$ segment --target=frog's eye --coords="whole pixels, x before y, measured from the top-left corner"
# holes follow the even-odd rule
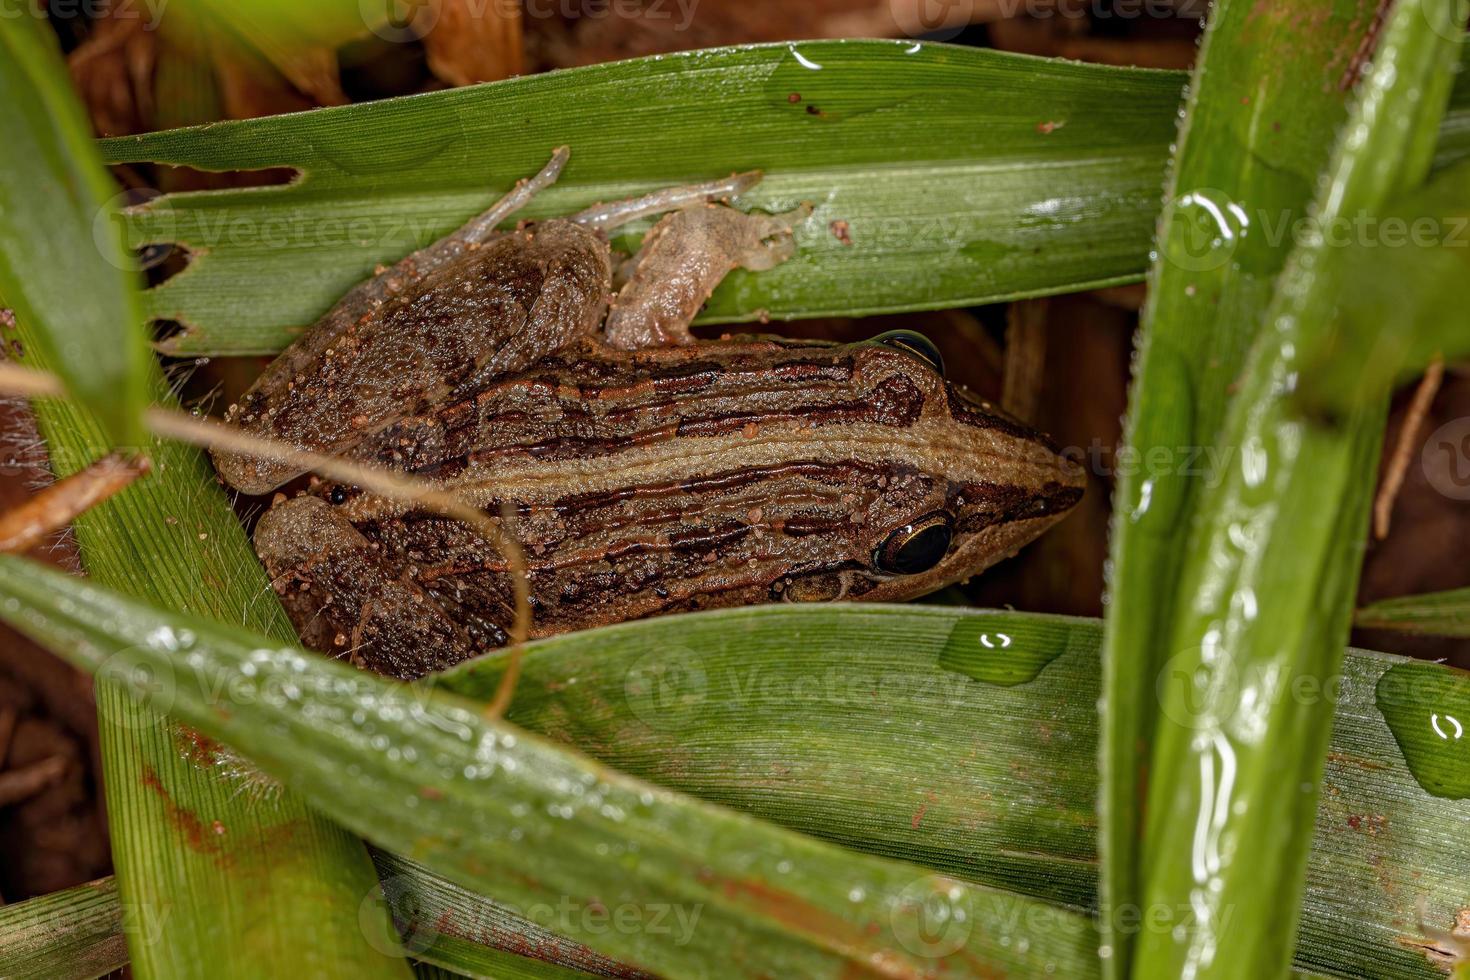
[[[879,335],[871,342],[901,351],[929,365],[942,377],[945,373],[943,357],[935,344],[923,334],[908,330],[895,330]]]
[[[348,495],[348,491],[346,487],[339,485],[332,487],[328,494],[328,499],[331,504],[336,505],[340,505],[346,502]]]
[[[945,556],[951,543],[953,534],[953,517],[945,511],[935,511],[891,531],[874,552],[873,560],[877,568],[888,573],[907,575],[920,573],[935,567]]]

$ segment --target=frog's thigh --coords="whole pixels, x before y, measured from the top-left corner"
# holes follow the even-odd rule
[[[262,516],[253,540],[289,615],[306,645],[329,653],[355,656],[376,672],[409,679],[459,662],[475,653],[470,638],[442,609],[401,571],[384,562],[376,548],[336,509],[318,497],[303,496],[281,503]]]
[[[736,266],[759,272],[773,267],[793,255],[792,229],[811,212],[804,207],[782,215],[746,214],[724,206],[695,207],[668,215],[649,233],[632,263],[632,273],[614,301],[605,326],[606,343],[621,349],[688,343],[692,339],[687,328],[722,279]]]

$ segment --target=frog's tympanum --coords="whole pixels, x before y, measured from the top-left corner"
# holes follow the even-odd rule
[[[1065,514],[1082,495],[1083,472],[1036,434],[945,380],[938,352],[917,334],[897,333],[852,346],[758,338],[696,342],[687,327],[720,280],[735,267],[765,271],[793,254],[792,229],[810,213],[746,214],[721,203],[757,182],[757,174],[671,190],[501,232],[493,229],[560,173],[564,150],[541,172],[471,223],[357,286],[270,366],[226,418],[249,432],[427,477],[498,518],[526,551],[536,637],[662,613],[776,601],[908,599],[970,576],[1015,551]],[[320,483],[290,500],[280,496],[256,527],[255,545],[305,643],[394,676],[416,677],[503,644],[513,617],[513,587],[505,556],[468,526],[340,484]],[[248,493],[266,493],[301,474],[275,463],[220,452],[215,459],[224,480]],[[627,221],[663,213],[635,256],[615,269],[607,231]]]

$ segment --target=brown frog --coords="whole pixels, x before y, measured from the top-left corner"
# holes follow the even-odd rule
[[[758,181],[758,173],[667,191],[501,232],[494,228],[556,177],[567,158],[562,148],[542,172],[462,228],[356,287],[269,367],[226,418],[249,431],[429,478],[497,518],[526,551],[535,637],[662,613],[773,601],[908,599],[970,576],[1015,551],[1065,514],[1082,495],[1083,473],[1038,435],[946,381],[938,352],[918,334],[900,332],[851,346],[761,338],[695,342],[687,327],[720,280],[733,268],[768,269],[793,254],[792,230],[810,211],[747,215],[722,203]],[[514,612],[506,556],[466,525],[340,484],[322,483],[289,500],[280,495],[255,532],[255,545],[305,643],[394,676],[415,677],[503,644]],[[281,464],[219,452],[215,461],[224,480],[247,493],[264,493],[301,474]],[[615,271],[607,232],[626,221],[664,213],[630,261]]]

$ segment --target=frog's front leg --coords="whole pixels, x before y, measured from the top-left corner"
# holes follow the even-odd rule
[[[690,343],[689,325],[723,278],[737,266],[753,271],[766,271],[790,257],[794,253],[793,228],[812,213],[807,205],[779,215],[746,214],[724,206],[711,204],[687,208],[667,215],[649,232],[631,263],[633,271],[611,305],[605,328],[605,342],[624,350]]]
[[[463,626],[456,621],[402,569],[387,562],[381,551],[351,524],[344,514],[319,497],[306,495],[279,502],[261,518],[253,541],[304,644],[315,649],[346,656],[382,674],[411,679],[455,664],[482,651]]]

